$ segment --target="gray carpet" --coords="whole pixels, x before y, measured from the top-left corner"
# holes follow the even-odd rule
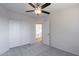
[[[1,55],[2,56],[75,56],[75,55],[61,50],[57,49],[53,47],[50,47],[46,45],[42,44],[29,44],[27,45],[21,46],[13,48],[12,48],[8,51]]]

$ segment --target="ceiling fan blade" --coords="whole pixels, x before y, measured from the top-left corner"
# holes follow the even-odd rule
[[[35,10],[30,10],[28,11],[24,11],[27,12],[33,12]]]
[[[31,3],[28,4],[34,8],[36,7]]]
[[[51,13],[43,10],[42,9],[42,13],[50,14]]]
[[[40,7],[42,7],[42,9],[43,9],[51,4],[52,3],[46,3]]]

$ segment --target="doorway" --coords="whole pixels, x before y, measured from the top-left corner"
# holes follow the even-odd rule
[[[42,35],[42,24],[37,24],[35,25],[36,31],[36,42],[38,43],[42,43],[43,40]]]

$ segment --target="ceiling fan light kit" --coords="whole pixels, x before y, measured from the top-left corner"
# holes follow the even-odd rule
[[[35,14],[39,15],[43,12],[42,11],[41,7],[37,7],[36,9],[35,7]]]

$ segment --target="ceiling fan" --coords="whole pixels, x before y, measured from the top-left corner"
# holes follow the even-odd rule
[[[49,12],[42,10],[51,4],[52,3],[45,3],[45,4],[41,6],[41,4],[39,3],[34,4],[30,3],[27,3],[35,9],[33,10],[25,11],[28,12],[35,12],[35,14],[40,15],[41,13],[50,14],[50,12]]]

